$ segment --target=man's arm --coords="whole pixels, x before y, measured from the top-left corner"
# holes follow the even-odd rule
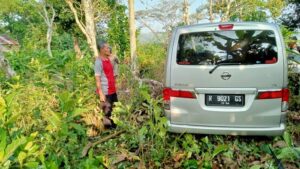
[[[119,73],[118,67],[119,61],[117,57],[118,56],[113,56],[113,66],[114,76],[116,79],[119,74]]]
[[[102,65],[101,65],[102,63],[98,60],[96,60],[95,63],[94,67],[95,75],[96,86],[97,88],[97,93],[99,94],[100,100],[101,102],[105,102],[106,100],[105,96],[102,90],[101,80],[102,70]]]
[[[106,100],[105,95],[103,93],[101,85],[101,81],[100,78],[101,80],[100,76],[95,75],[97,76],[95,76],[96,83],[97,91],[99,95],[100,99],[101,102],[105,102]]]

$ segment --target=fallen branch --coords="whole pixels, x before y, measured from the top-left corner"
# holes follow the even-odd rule
[[[122,131],[119,131],[110,135],[107,136],[102,139],[95,142],[94,143],[90,142],[83,148],[81,157],[87,156],[85,155],[88,153],[89,149],[97,145],[107,141],[123,133],[124,132],[126,131],[124,130],[120,130]]]
[[[164,84],[163,83],[152,79],[148,79],[146,78],[142,79],[136,75],[132,72],[134,79],[136,80],[141,84],[143,83],[148,85],[150,87],[151,91],[151,96],[155,98],[156,96],[157,98],[158,94],[159,96],[164,86]]]
[[[163,83],[160,82],[152,79],[140,79],[141,81],[152,86],[155,86],[159,88],[163,88]]]

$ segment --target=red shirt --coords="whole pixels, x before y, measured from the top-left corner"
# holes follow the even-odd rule
[[[101,61],[102,59],[102,64],[104,73],[108,81],[108,93],[109,95],[112,94],[116,93],[115,79],[114,75],[113,66],[110,60],[111,59],[103,59],[102,57]]]

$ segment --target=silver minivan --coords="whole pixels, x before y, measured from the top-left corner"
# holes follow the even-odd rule
[[[163,96],[165,113],[168,119],[169,131],[180,133],[222,134],[239,135],[281,135],[285,129],[285,122],[288,99],[289,98],[288,81],[288,71],[287,60],[284,42],[279,28],[276,24],[251,22],[240,22],[238,23],[221,23],[192,25],[179,27],[174,30],[169,45],[165,70],[165,87],[163,91]]]

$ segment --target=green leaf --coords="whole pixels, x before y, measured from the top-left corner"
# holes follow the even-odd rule
[[[24,164],[26,167],[31,168],[38,168],[39,163],[37,162],[28,162]]]
[[[29,155],[34,154],[32,155],[36,154],[38,149],[39,149],[39,145],[36,144],[34,145],[28,150],[28,154],[31,154]]]
[[[239,39],[243,39],[245,34],[245,31],[241,30],[237,30],[239,31],[236,31],[236,34]]]
[[[75,109],[71,115],[69,116],[73,118],[78,116],[86,112],[88,112],[88,109],[78,108],[76,109]]]
[[[62,112],[70,112],[74,109],[75,105],[75,102],[73,96],[72,98],[73,94],[74,93],[69,93],[68,91],[64,91],[66,92],[61,92],[63,93],[59,94],[58,98],[59,97],[60,104]]]
[[[2,166],[0,164],[1,168],[2,169],[9,169],[11,164],[11,161],[9,160],[5,162]]]
[[[0,145],[0,162],[1,160],[1,153],[2,151],[4,155],[4,151],[6,147],[7,142],[7,138],[6,131],[4,129],[0,128],[0,140],[1,138]]]
[[[187,169],[198,169],[199,167],[197,161],[198,160],[187,160],[189,161],[185,161],[184,164],[184,168]]]
[[[207,169],[211,169],[212,167],[212,166],[211,162],[207,161],[204,161],[202,168]]]
[[[260,147],[260,148],[262,151],[271,155],[272,153],[270,150],[269,145],[267,144],[262,144]]]
[[[81,134],[85,134],[85,131],[83,127],[79,124],[73,123],[69,123],[69,125],[70,127],[75,129],[76,130]]]
[[[263,166],[260,165],[254,165],[249,169],[259,169]]]
[[[143,142],[146,136],[145,136],[147,132],[148,131],[146,126],[143,126],[138,132],[138,136],[140,137],[138,137],[140,142]]]
[[[8,145],[5,151],[4,156],[2,162],[2,163],[7,161],[9,157],[13,155],[16,149],[20,146],[26,143],[27,139],[24,137],[20,137],[22,138],[18,138],[12,141],[12,143]]]
[[[26,149],[27,151],[32,147],[33,143],[32,141],[31,141],[27,143],[25,147],[25,151]]]
[[[286,147],[282,149],[281,148],[279,155],[278,154],[277,158],[282,159],[289,159],[293,160],[297,159],[298,156],[296,151],[294,150],[292,150],[294,149],[290,147]]]
[[[21,166],[22,169],[24,159],[28,156],[27,155],[26,153],[22,151],[23,152],[20,152],[18,156],[18,160]]]
[[[213,152],[212,158],[213,158],[220,153],[224,151],[227,151],[228,150],[228,146],[226,145],[218,145]]]
[[[47,167],[45,168],[50,169],[58,169],[59,168],[59,164],[55,161],[46,161],[45,163]]]
[[[6,104],[4,99],[0,96],[0,119],[6,110]]]
[[[39,154],[38,159],[41,161],[43,168],[47,168],[45,162],[45,158],[44,154]]]
[[[1,149],[0,152],[0,165],[2,162],[4,157],[4,153],[5,153],[4,149]]]
[[[289,147],[292,147],[293,143],[292,144],[292,139],[290,135],[286,130],[283,135],[283,138],[286,143]]]
[[[7,125],[5,126],[12,124],[13,124],[17,121],[18,117],[22,114],[18,113],[12,116],[6,121],[4,125]]]
[[[37,134],[38,136],[38,131],[35,132],[30,134],[31,139],[32,138],[36,138]]]
[[[44,115],[45,119],[48,121],[50,126],[47,127],[49,127],[48,129],[56,130],[60,128],[61,124],[61,118],[59,114],[52,111],[48,111],[50,112],[46,112]]]
[[[207,144],[209,143],[209,140],[207,136],[203,138],[202,137],[201,141]]]

